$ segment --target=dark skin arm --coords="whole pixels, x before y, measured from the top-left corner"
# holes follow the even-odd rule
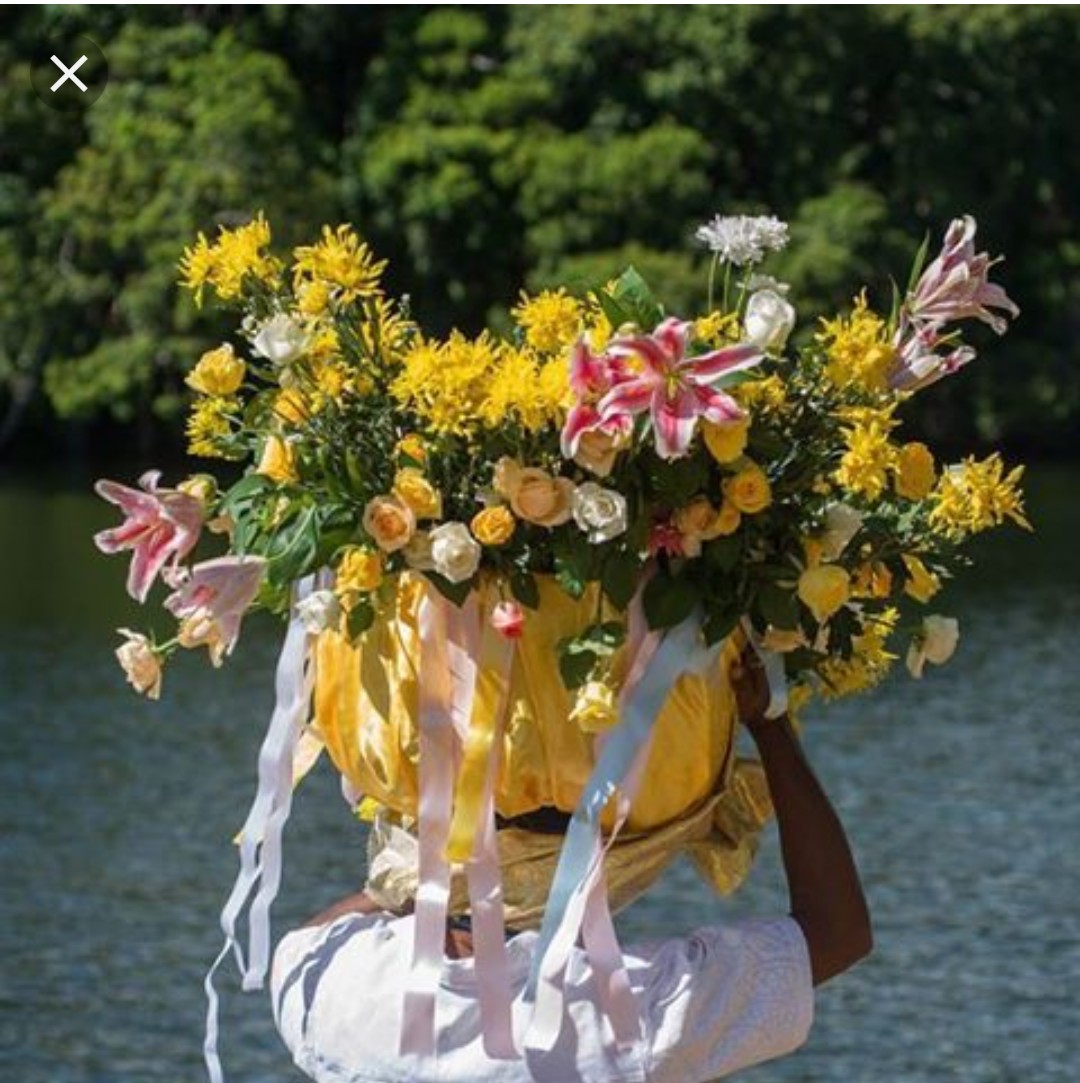
[[[808,945],[814,984],[819,985],[854,965],[872,950],[872,934],[869,914],[855,862],[841,822],[804,755],[792,724],[786,715],[769,721],[763,717],[769,699],[767,682],[757,656],[749,649],[733,678],[740,718],[756,743],[767,778],[779,828],[782,856],[789,890],[791,915],[800,925]]]

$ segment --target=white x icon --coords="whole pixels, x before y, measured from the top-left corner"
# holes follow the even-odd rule
[[[74,73],[87,59],[87,55],[82,55],[70,68],[66,67],[59,59],[56,55],[51,55],[51,61],[59,67],[63,74],[50,88],[53,93],[64,83],[69,79],[78,86],[81,92],[86,92],[89,88]]]

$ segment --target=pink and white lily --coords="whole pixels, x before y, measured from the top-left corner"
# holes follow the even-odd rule
[[[647,411],[650,415],[657,454],[668,461],[686,455],[693,438],[698,419],[703,418],[718,424],[741,420],[745,414],[732,397],[712,384],[720,377],[752,367],[761,361],[764,352],[754,344],[739,344],[696,356],[685,354],[693,324],[668,317],[651,334],[619,337],[609,343],[608,354],[617,360],[621,359],[632,371],[614,384],[598,403],[597,410],[602,420],[623,422]]]
[[[602,417],[598,408],[599,401],[619,380],[626,379],[630,374],[623,361],[607,354],[594,354],[583,336],[572,347],[569,366],[569,381],[577,401],[570,409],[561,433],[561,448],[563,456],[568,460],[577,457],[581,440],[587,433],[602,432],[615,443],[628,436],[632,427],[632,419],[614,417],[606,419]]]
[[[989,270],[999,260],[992,260],[987,253],[976,253],[974,239],[977,226],[974,218],[969,215],[952,221],[946,233],[942,250],[924,272],[905,300],[893,342],[898,357],[890,377],[890,386],[897,390],[916,390],[952,373],[975,357],[975,352],[969,347],[956,347],[955,334],[945,331],[947,325],[966,319],[976,319],[988,325],[999,335],[1007,331],[1007,316],[1015,318],[1020,310],[999,284],[989,282]],[[938,353],[939,346],[953,347],[946,353]]]
[[[102,552],[110,554],[129,549],[133,555],[127,582],[128,594],[143,603],[155,579],[171,558],[174,570],[197,544],[204,518],[204,505],[198,498],[178,490],[159,487],[160,471],[149,471],[139,479],[140,491],[106,479],[99,480],[94,488],[105,500],[119,506],[126,520],[118,527],[99,532],[93,539]]]
[[[177,589],[165,600],[164,607],[181,621],[180,642],[184,647],[207,646],[214,666],[218,666],[232,650],[239,636],[242,619],[255,597],[264,576],[267,562],[262,558],[248,555],[243,557],[223,557],[199,563],[189,569],[180,569],[172,575],[172,585]]]

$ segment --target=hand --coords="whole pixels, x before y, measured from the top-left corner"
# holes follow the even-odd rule
[[[749,729],[765,721],[764,716],[770,701],[770,692],[762,661],[753,646],[747,645],[732,670],[732,683],[735,694],[739,719]]]

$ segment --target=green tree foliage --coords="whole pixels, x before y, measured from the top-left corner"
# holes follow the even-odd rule
[[[287,243],[323,221],[350,219],[391,261],[391,281],[434,326],[476,328],[512,303],[517,287],[567,281],[586,289],[633,261],[679,309],[703,301],[705,255],[690,243],[695,225],[716,212],[772,211],[790,220],[795,243],[775,268],[793,283],[804,319],[850,299],[851,287],[865,280],[879,304],[888,305],[890,282],[873,277],[888,267],[901,276],[924,232],[937,239],[950,216],[967,210],[979,217],[982,243],[1010,258],[999,274],[1024,311],[1007,343],[923,400],[919,414],[932,436],[1009,441],[1023,449],[1067,450],[1080,425],[1080,380],[1072,356],[1079,315],[1080,133],[1071,116],[1080,86],[1080,10],[1066,6],[708,6],[268,7],[23,7],[0,16],[0,445],[19,415],[43,423],[45,401],[62,414],[147,420],[176,413],[182,372],[212,330],[174,289],[176,258],[194,233],[265,210]],[[27,93],[26,67],[48,34],[87,27],[89,13],[114,70],[108,92],[80,118],[52,113]]]

